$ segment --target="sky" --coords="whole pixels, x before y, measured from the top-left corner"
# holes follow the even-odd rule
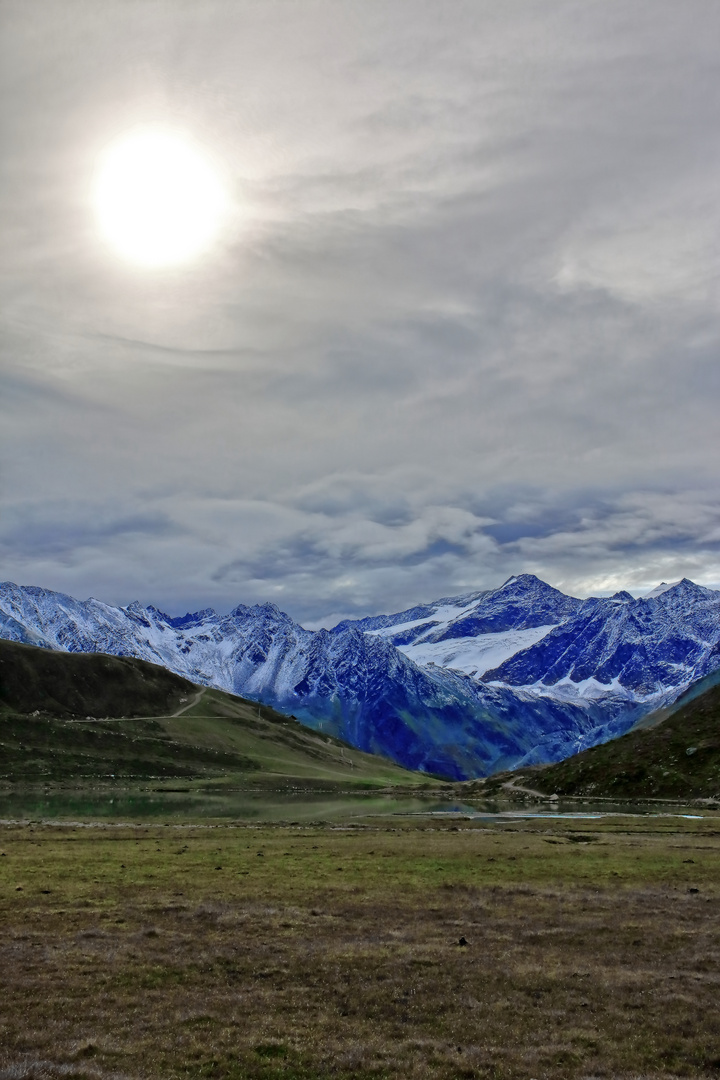
[[[720,6],[716,0],[197,0],[0,0],[0,439],[0,578],[125,605],[136,599],[173,613],[271,601],[310,628],[499,584],[512,574],[530,571],[574,596],[642,589],[685,576],[717,588],[720,582],[720,139]],[[100,233],[92,196],[99,163],[113,141],[144,124],[183,134],[212,162],[229,200],[217,239],[197,259],[167,267],[138,266],[116,255]]]

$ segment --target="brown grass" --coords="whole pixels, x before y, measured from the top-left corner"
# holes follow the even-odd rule
[[[0,835],[0,1080],[38,1080],[42,1077],[222,1078],[376,1078],[707,1077],[720,1075],[719,975],[720,842],[716,819],[529,824],[492,828],[407,823],[358,827],[4,827]]]

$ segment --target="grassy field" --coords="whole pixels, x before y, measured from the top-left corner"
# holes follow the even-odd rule
[[[95,1077],[287,1080],[391,1078],[719,1077],[720,1073],[720,818],[707,816],[697,821],[676,817],[514,821],[503,825],[442,819],[378,819],[346,827],[214,825],[20,825],[0,827],[0,1079]]]

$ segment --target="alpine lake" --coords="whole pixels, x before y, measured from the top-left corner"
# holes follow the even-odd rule
[[[99,784],[0,789],[0,1080],[163,1078],[235,1080],[358,1080],[492,1078],[720,1078],[720,811],[706,806],[549,800],[483,803],[444,798],[436,791],[283,791]]]
[[[294,825],[304,822],[335,824],[373,817],[440,817],[492,821],[540,818],[589,819],[616,815],[650,817],[659,815],[690,818],[702,816],[697,809],[676,804],[647,801],[628,802],[605,800],[526,800],[522,802],[461,800],[439,797],[437,791],[414,795],[404,792],[312,791],[266,790],[165,785],[153,788],[146,785],[116,786],[103,785],[42,787],[14,785],[0,791],[0,822],[63,822],[72,821],[116,823],[174,822],[198,821],[274,823]]]

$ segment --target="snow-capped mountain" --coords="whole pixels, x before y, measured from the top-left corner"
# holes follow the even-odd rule
[[[669,693],[675,696],[691,682],[713,670],[720,662],[717,651],[720,640],[720,593],[684,579],[671,585],[664,584],[645,596],[637,599],[623,591],[609,598],[589,598],[579,605],[573,617],[553,628],[533,645],[483,673],[486,682],[520,686],[557,697],[568,694],[601,697],[613,686],[638,702]]]
[[[433,663],[478,677],[518,652],[534,644],[578,611],[583,601],[569,597],[531,575],[509,578],[499,589],[439,600],[430,605],[411,609],[393,616],[384,616],[339,624],[343,626],[354,625],[371,634],[383,637],[420,665]]]
[[[336,734],[364,750],[384,754],[410,767],[462,779],[530,762],[554,761],[625,731],[644,713],[674,698],[693,680],[720,665],[720,593],[683,580],[636,600],[626,593],[583,601],[569,597],[531,575],[519,575],[497,589],[448,598],[392,615],[343,622],[331,630],[307,631],[273,605],[239,606],[225,616],[208,609],[176,618],[136,602],[123,609],[33,587],[0,584],[0,636],[55,649],[134,655],[160,664],[199,683],[215,686],[277,706],[316,728]]]

